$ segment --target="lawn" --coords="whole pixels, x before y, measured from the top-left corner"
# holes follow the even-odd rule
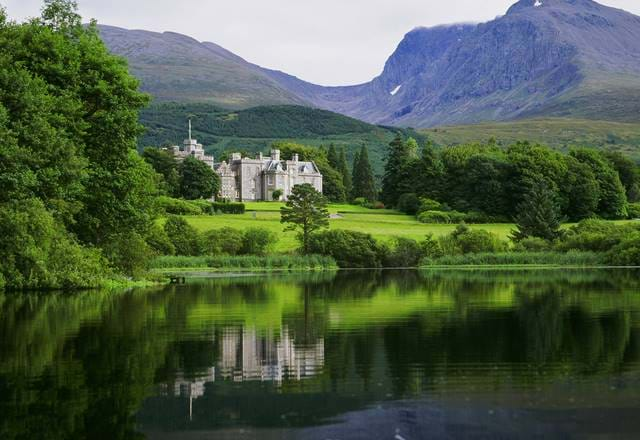
[[[358,206],[346,205],[330,205],[330,212],[334,214],[340,213],[341,218],[331,218],[330,223],[331,228],[352,230],[370,234],[383,241],[388,241],[395,236],[407,237],[420,240],[429,233],[439,236],[449,233],[455,229],[456,225],[444,224],[424,224],[417,221],[414,217],[391,210],[372,210]],[[298,245],[294,232],[283,232],[284,226],[280,222],[279,207],[283,204],[270,202],[259,202],[257,203],[246,203],[247,209],[251,211],[241,215],[226,214],[210,216],[186,216],[187,221],[200,231],[204,231],[224,227],[233,227],[239,229],[243,229],[251,227],[262,227],[278,233],[280,238],[276,248],[276,252],[286,252],[294,250]],[[509,224],[484,224],[482,225],[470,225],[471,228],[485,229],[506,239],[514,226]]]

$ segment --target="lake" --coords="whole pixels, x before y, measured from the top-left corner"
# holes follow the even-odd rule
[[[329,273],[191,278],[185,284],[118,292],[87,292],[68,294],[0,294],[0,439],[380,439],[409,440],[427,438],[640,438],[640,272],[627,270],[555,270],[348,271]]]

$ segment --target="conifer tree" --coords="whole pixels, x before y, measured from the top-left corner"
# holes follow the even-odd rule
[[[327,152],[327,160],[330,166],[335,169],[339,171],[340,166],[339,159],[337,152],[334,145],[332,144],[331,144]]]
[[[518,207],[517,212],[516,224],[517,230],[512,232],[512,237],[514,241],[519,241],[528,237],[536,237],[551,241],[560,236],[560,220],[559,207],[549,186],[543,179],[537,179],[534,181],[530,182],[530,188],[523,201]]]
[[[389,144],[390,147],[384,172],[382,191],[382,200],[389,205],[396,203],[400,196],[405,193],[415,192],[415,181],[413,168],[417,160],[417,142],[411,137],[405,142],[399,133],[394,140]]]
[[[344,184],[346,195],[350,196],[352,189],[352,176],[348,166],[348,163],[346,157],[346,153],[345,148],[342,148],[340,152],[339,161],[338,166],[339,164],[339,170],[342,174],[343,178],[343,186]]]
[[[357,157],[357,162],[354,163],[353,188],[353,199],[362,197],[371,202],[377,200],[377,193],[374,176],[368,156],[368,151],[365,145],[363,145],[360,152]]]

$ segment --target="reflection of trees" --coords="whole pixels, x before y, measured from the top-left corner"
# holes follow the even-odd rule
[[[279,419],[278,410],[316,415],[300,417],[300,423],[366,404],[394,391],[396,396],[431,390],[463,390],[537,385],[569,375],[582,377],[636,369],[640,358],[640,341],[638,281],[626,272],[528,272],[446,272],[358,271],[308,277],[250,277],[208,280],[147,291],[53,295],[0,295],[0,438],[88,438],[136,438],[134,415],[145,401],[145,421],[173,408],[167,401],[155,407],[146,397],[156,393],[158,399],[181,399],[187,394],[194,399],[193,426],[205,426],[212,417],[276,426],[293,421]],[[174,414],[186,414],[184,405],[176,405]],[[233,378],[257,379],[238,384]],[[166,383],[164,395],[156,389]]]

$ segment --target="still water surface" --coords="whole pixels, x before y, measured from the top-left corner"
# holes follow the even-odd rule
[[[0,439],[155,439],[291,439],[554,438],[640,438],[640,273],[626,270],[539,270],[535,271],[455,271],[433,272],[399,271],[361,271],[321,274],[190,279],[187,284],[125,292],[28,295],[0,294]]]

